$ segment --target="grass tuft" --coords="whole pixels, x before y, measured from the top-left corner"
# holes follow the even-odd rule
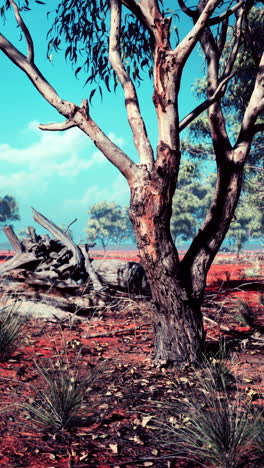
[[[259,451],[260,425],[262,418],[262,411],[256,411],[248,397],[242,398],[237,390],[233,391],[231,396],[228,392],[225,372],[221,369],[220,390],[218,380],[215,375],[216,368],[214,362],[206,369],[196,375],[196,383],[195,390],[183,399],[177,400],[167,407],[167,414],[165,418],[158,420],[156,424],[160,431],[160,445],[167,450],[174,456],[182,457],[206,467],[231,468],[246,467],[249,459]],[[219,367],[217,367],[217,375],[219,375]],[[262,448],[262,456],[264,451]]]
[[[18,338],[22,324],[21,320],[19,316],[13,308],[7,307],[2,307],[0,310],[0,360],[2,361],[7,360],[14,349],[15,344]]]
[[[238,312],[237,318],[244,324],[251,327],[252,328],[254,328],[256,324],[256,313],[255,309],[246,302],[247,301],[240,300],[238,306],[239,307]]]
[[[39,427],[57,431],[61,429],[69,429],[80,422],[80,418],[84,415],[91,413],[93,406],[89,398],[89,394],[92,388],[102,371],[102,367],[98,366],[89,370],[85,376],[80,376],[76,366],[72,367],[68,361],[59,356],[55,363],[51,361],[45,364],[35,363],[37,372],[43,384],[43,388],[37,392],[34,401],[27,404],[22,408],[26,410],[29,420]]]

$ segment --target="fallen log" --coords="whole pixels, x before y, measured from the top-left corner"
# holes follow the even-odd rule
[[[101,260],[92,260],[92,265],[93,269],[103,284],[110,285],[114,288],[125,291],[132,294],[150,295],[150,290],[142,264],[135,262],[116,259],[103,259]]]
[[[23,282],[32,281],[33,275],[35,282],[40,281],[53,288],[59,283],[66,287],[70,285],[80,287],[88,284],[88,291],[92,290],[98,293],[116,290],[123,291],[130,294],[149,294],[149,289],[143,268],[139,263],[122,260],[109,259],[95,260],[89,258],[89,244],[76,245],[69,235],[32,207],[34,220],[48,231],[53,237],[46,235],[37,235],[34,227],[28,226],[27,237],[20,241],[13,230],[11,226],[6,226],[3,230],[16,252],[13,258],[0,265],[0,275],[22,268],[25,272]]]

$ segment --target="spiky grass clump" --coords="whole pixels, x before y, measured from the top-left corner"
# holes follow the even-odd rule
[[[0,310],[0,360],[2,361],[8,359],[8,358],[14,349],[15,344],[17,340],[22,326],[22,322],[19,316],[13,307],[2,307]]]
[[[96,367],[88,372],[85,376],[80,376],[76,366],[72,367],[67,360],[66,362],[60,357],[54,365],[51,361],[46,365],[36,363],[36,368],[44,387],[36,393],[35,401],[31,403],[27,403],[23,406],[28,415],[29,420],[39,427],[57,431],[61,429],[68,429],[77,423],[82,415],[91,413],[93,406],[89,400],[89,392],[102,371],[102,368]]]
[[[167,407],[168,416],[164,419],[157,420],[157,426],[160,430],[161,438],[161,446],[169,450],[173,455],[193,461],[205,467],[232,468],[247,466],[250,455],[259,452],[260,422],[262,418],[262,411],[256,411],[247,397],[242,398],[237,389],[230,395],[225,374],[221,373],[220,386],[215,374],[216,369],[214,364],[196,375],[195,393],[189,395],[182,400],[177,400]],[[216,371],[219,375],[219,366]]]
[[[209,355],[205,355],[202,362],[204,366],[204,377],[203,386],[206,388],[208,385],[210,391],[213,385],[212,391],[225,391],[234,385],[236,381],[233,371],[234,366],[238,363],[235,357],[227,348],[226,342],[224,340],[220,345],[219,349],[216,353]]]
[[[243,458],[249,459],[250,453],[254,453],[256,448],[256,440],[258,431],[256,419],[249,404],[242,403],[238,398],[233,401],[227,398],[216,398],[211,395],[205,395],[204,399],[201,401],[194,397],[192,401],[178,402],[175,406],[175,418],[171,418],[168,424],[163,424],[163,428],[167,434],[167,446],[179,456],[183,456],[190,460],[197,462],[206,467],[213,466],[220,468],[237,468],[243,465]]]

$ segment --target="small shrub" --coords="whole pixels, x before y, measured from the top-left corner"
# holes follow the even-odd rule
[[[83,377],[79,375],[76,366],[72,369],[68,361],[65,362],[60,356],[54,365],[50,360],[48,365],[40,364],[35,363],[37,371],[43,384],[43,388],[36,393],[35,401],[31,403],[26,403],[24,407],[31,422],[42,428],[48,428],[56,431],[74,426],[82,415],[90,413],[93,408],[88,396],[91,388],[101,373],[102,369],[98,367],[88,371],[88,374]]]
[[[19,335],[22,324],[21,320],[19,316],[13,308],[7,307],[2,307],[0,310],[0,360],[2,361],[7,359],[13,351],[15,343]]]

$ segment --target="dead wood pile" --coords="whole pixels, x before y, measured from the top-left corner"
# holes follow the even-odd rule
[[[0,265],[1,290],[12,295],[35,296],[40,300],[48,300],[52,303],[62,304],[63,309],[69,309],[70,303],[73,308],[79,307],[84,308],[80,305],[85,301],[90,306],[103,305],[115,290],[128,294],[148,294],[149,290],[144,271],[141,265],[137,263],[111,259],[94,260],[89,257],[89,249],[92,245],[84,244],[76,245],[69,235],[36,210],[32,208],[34,220],[48,231],[52,235],[37,235],[34,227],[29,226],[27,230],[27,236],[20,241],[11,226],[5,226],[3,230],[16,253],[14,257]]]

